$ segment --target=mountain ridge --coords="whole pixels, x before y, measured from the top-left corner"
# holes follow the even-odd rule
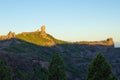
[[[0,36],[0,40],[4,40],[12,38],[16,38],[29,42],[39,45],[44,46],[53,46],[57,44],[69,44],[67,43],[72,44],[81,44],[94,45],[98,45],[113,46],[114,48],[114,42],[112,38],[108,38],[107,40],[97,41],[84,41],[74,42],[70,42],[62,40],[57,39],[52,36],[49,34],[47,34],[45,29],[46,29],[45,25],[43,25],[42,24],[41,29],[39,29],[33,32],[23,32],[18,34],[14,34],[16,33],[10,31],[7,35],[4,35]]]

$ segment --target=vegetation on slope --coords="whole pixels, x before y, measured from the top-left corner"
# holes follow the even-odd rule
[[[44,35],[46,36],[41,35],[41,32],[30,32],[28,33],[23,33],[16,35],[16,37],[15,38],[23,40],[27,42],[29,42],[37,45],[46,46],[52,46],[56,44],[63,44],[67,43],[67,42],[60,40],[56,39],[50,35],[48,34]]]
[[[3,60],[0,60],[0,80],[12,80],[12,74],[11,69],[7,66],[5,64]]]
[[[116,78],[112,76],[112,72],[110,64],[106,61],[105,57],[100,53],[98,54],[97,55],[92,61],[89,65],[88,70],[87,79],[85,80],[118,80]]]
[[[45,45],[49,43],[53,43],[52,42],[52,41],[48,39],[47,39],[40,35],[40,32],[30,32],[32,33],[20,34],[16,35],[16,38],[23,40],[27,42],[28,42],[39,45]],[[53,44],[51,44],[51,45],[52,45]]]

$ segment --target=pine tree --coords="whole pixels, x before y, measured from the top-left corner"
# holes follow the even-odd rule
[[[2,60],[0,60],[0,80],[12,80],[12,78],[11,69],[5,65],[4,61]]]
[[[59,54],[55,54],[52,59],[48,70],[49,71],[48,74],[48,80],[66,80],[66,76],[65,72],[64,63],[62,59]]]
[[[88,72],[86,80],[116,80],[110,76],[112,76],[112,74],[111,67],[107,61],[106,60],[104,56],[100,53],[98,54],[97,55],[92,61],[89,65]]]

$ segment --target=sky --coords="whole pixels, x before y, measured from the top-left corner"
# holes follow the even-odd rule
[[[35,31],[36,30],[40,28],[40,26],[45,25],[47,30],[45,31],[50,34],[56,38],[63,40],[70,41],[91,41],[104,40],[110,37],[112,37],[113,38],[115,42],[120,42],[120,0],[0,0],[0,35],[2,35],[6,34],[10,31],[12,31],[16,33],[27,32]]]

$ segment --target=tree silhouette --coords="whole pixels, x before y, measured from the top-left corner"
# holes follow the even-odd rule
[[[104,56],[100,53],[98,54],[97,55],[92,61],[89,65],[88,72],[86,80],[118,80],[112,76],[111,66],[109,64],[106,60]]]
[[[62,59],[59,54],[55,54],[52,59],[48,70],[48,80],[66,80],[66,76],[65,72],[64,63]]]

